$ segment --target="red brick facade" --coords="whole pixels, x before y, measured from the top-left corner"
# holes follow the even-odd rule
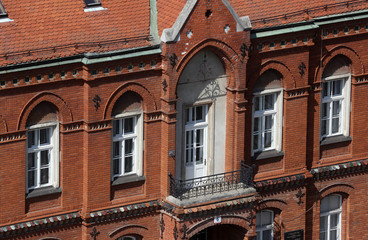
[[[121,239],[128,236],[140,239],[190,240],[205,239],[224,239],[255,240],[259,227],[255,217],[264,210],[272,212],[273,240],[284,239],[290,231],[302,230],[303,239],[318,239],[320,235],[321,201],[331,196],[339,196],[341,200],[339,234],[341,239],[368,239],[365,229],[368,214],[367,201],[368,137],[366,97],[368,78],[366,71],[368,64],[366,3],[353,2],[351,7],[315,2],[309,8],[325,7],[330,10],[310,17],[304,22],[286,17],[282,25],[279,18],[260,21],[253,8],[249,13],[250,23],[242,15],[247,15],[246,6],[238,1],[198,0],[178,1],[178,5],[167,15],[163,14],[177,1],[150,1],[150,5],[139,6],[137,17],[142,16],[135,31],[131,25],[125,37],[126,45],[114,41],[122,36],[111,34],[113,27],[108,24],[106,34],[110,42],[102,40],[104,30],[100,24],[91,42],[80,36],[74,42],[66,41],[59,25],[61,48],[50,50],[55,37],[50,37],[44,48],[38,45],[27,50],[20,37],[6,40],[20,45],[2,49],[0,53],[0,217],[0,239]],[[213,52],[223,65],[227,82],[225,97],[225,146],[222,172],[214,171],[205,178],[230,172],[233,178],[245,166],[253,172],[251,179],[254,184],[232,183],[227,177],[219,188],[228,189],[223,192],[185,200],[179,198],[191,192],[187,187],[177,197],[173,192],[174,177],[183,179],[177,154],[179,148],[177,138],[178,91],[182,75],[192,59],[204,51]],[[134,178],[114,177],[112,144],[116,103],[125,102],[125,96],[137,96],[138,116],[141,126],[142,143],[135,145],[142,154],[141,160],[137,157]],[[270,72],[276,73],[282,89],[280,95],[282,123],[273,129],[280,128],[280,149],[253,153],[254,119],[254,101],[262,76]],[[27,177],[30,173],[29,144],[35,112],[42,117],[43,105],[55,110],[57,121],[52,128],[56,129],[57,155],[51,164],[56,173],[48,177],[52,186],[31,188]],[[330,69],[336,59],[346,62],[349,73],[343,89],[350,89],[340,106],[340,123],[341,134],[321,136],[323,95]],[[115,7],[128,8],[125,3],[120,5],[115,0],[101,1],[103,10],[92,12],[95,22],[100,14],[106,22],[130,21],[133,16],[117,20],[112,17],[123,13],[109,11]],[[9,32],[21,23],[17,18],[26,18],[10,0],[1,0],[12,22],[0,22],[0,29]],[[158,13],[151,26],[157,21],[161,41],[149,39],[149,7]],[[169,29],[179,32],[173,39],[164,38]],[[84,22],[78,31],[87,31],[91,27]],[[123,117],[130,116],[129,110],[122,108]],[[80,15],[81,22],[91,17],[86,15]],[[176,7],[186,4],[181,14]],[[121,31],[127,26],[122,24],[116,27]],[[87,43],[81,49],[73,45]],[[213,98],[209,106],[220,100]],[[41,36],[47,39],[47,34],[40,31]],[[278,9],[281,16],[287,10]],[[142,36],[148,39],[133,40]],[[207,184],[201,191],[209,190]],[[65,48],[65,54],[58,54]]]

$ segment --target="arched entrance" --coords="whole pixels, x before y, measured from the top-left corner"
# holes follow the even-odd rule
[[[244,240],[247,230],[239,226],[228,224],[225,224],[221,225],[217,225],[209,227],[201,231],[189,239],[191,240]]]

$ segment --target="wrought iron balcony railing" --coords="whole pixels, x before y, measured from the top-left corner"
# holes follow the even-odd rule
[[[175,179],[171,174],[169,174],[170,180],[170,195],[180,200],[187,199],[195,198],[200,196],[211,195],[218,193],[227,192],[238,189],[253,187],[253,168],[243,163],[241,165],[241,169],[236,171],[228,172],[207,176],[192,179],[184,180]]]

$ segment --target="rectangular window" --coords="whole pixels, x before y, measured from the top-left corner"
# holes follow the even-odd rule
[[[27,187],[28,191],[39,188],[50,186],[55,186],[57,181],[56,180],[57,172],[56,174],[57,166],[57,153],[56,149],[58,149],[57,143],[57,139],[55,131],[56,127],[54,126],[44,126],[46,127],[33,128],[27,132]]]
[[[256,214],[256,226],[257,240],[273,240],[273,229],[274,215],[272,211],[268,210],[264,210],[259,212]]]
[[[101,5],[101,4],[100,0],[84,0],[84,1],[87,7],[88,6],[97,6]]]
[[[336,78],[336,77],[331,80],[325,80],[322,84],[321,116],[321,138],[338,135],[348,135],[349,108],[350,96],[348,96],[347,83],[347,78]]]
[[[281,150],[281,131],[282,103],[279,99],[280,91],[268,92],[255,94],[253,101],[253,127],[252,132],[253,152],[255,153],[274,149]]]
[[[320,240],[341,240],[341,223],[342,203],[342,199],[341,195],[337,195],[333,194],[325,198],[321,201],[320,212]]]
[[[137,130],[138,116],[131,116],[114,120],[113,121],[113,138],[112,161],[112,166],[113,178],[126,175],[133,174],[137,174],[137,159],[138,137]]]
[[[208,121],[208,105],[204,105],[200,106],[196,106],[187,108],[185,114],[185,148],[184,155],[185,163],[186,179],[190,179],[205,176],[207,172],[206,166],[207,162],[207,143]]]

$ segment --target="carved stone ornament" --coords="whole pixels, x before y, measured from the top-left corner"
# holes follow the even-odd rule
[[[97,111],[100,106],[101,98],[100,99],[99,95],[96,94],[94,98],[91,100],[94,102],[94,106],[96,110]]]
[[[254,220],[256,217],[256,215],[255,215],[253,210],[250,210],[249,212],[249,216],[246,217],[246,221],[247,220],[250,227],[253,227],[254,225]]]
[[[97,236],[101,233],[98,231],[97,230],[95,226],[92,231],[91,233],[90,231],[90,236],[94,239],[92,240],[97,240]]]
[[[298,67],[300,76],[302,77],[304,75],[306,67],[304,63],[305,62],[301,62]]]
[[[183,224],[182,229],[181,227],[180,231],[182,234],[182,240],[186,240],[187,238],[187,232],[188,228],[187,228],[186,224]]]
[[[245,55],[246,57],[249,50],[248,46],[244,43],[243,43],[240,48],[240,50],[243,60],[245,57]]]
[[[162,82],[164,92],[165,92],[166,94],[168,85],[165,78]]]
[[[165,230],[165,224],[164,220],[163,215],[161,215],[160,224],[160,228],[161,232],[160,235],[161,239],[163,239],[163,235]]]
[[[173,234],[174,240],[177,240],[178,239],[178,235],[177,222],[175,221],[174,229],[173,230]]]
[[[172,64],[172,67],[175,67],[177,63],[178,59],[177,55],[174,53],[172,55],[171,54],[169,58],[170,62],[171,66]]]
[[[303,202],[302,198],[304,197],[305,193],[302,192],[301,188],[299,188],[299,189],[295,196],[298,198],[298,202],[296,202],[300,205],[304,203]]]

